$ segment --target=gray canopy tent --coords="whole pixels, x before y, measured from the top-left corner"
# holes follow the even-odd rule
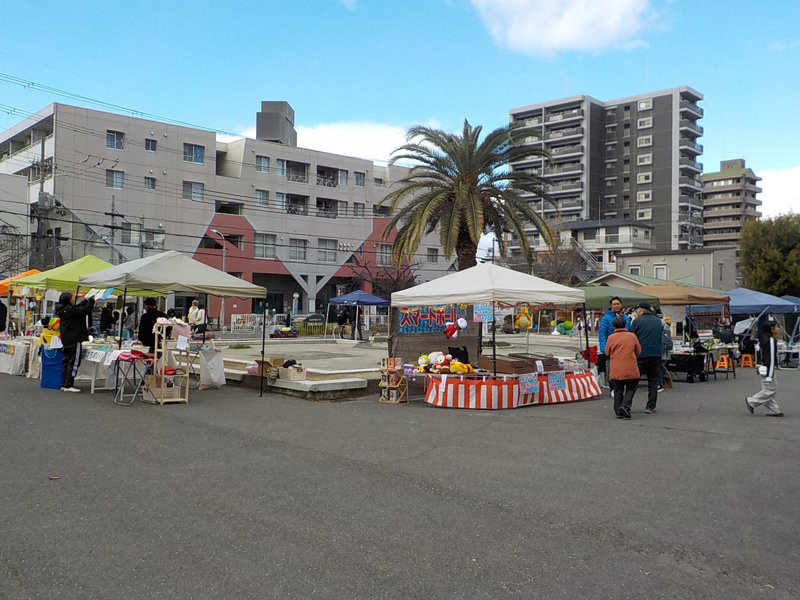
[[[169,251],[118,265],[80,277],[77,284],[81,287],[104,288],[112,287],[123,290],[123,302],[128,289],[152,290],[154,295],[161,295],[166,291],[196,292],[222,296],[245,297],[263,297],[266,303],[267,288],[255,285],[197,261],[176,251]],[[261,356],[263,361],[265,350],[265,328],[262,322],[262,339]],[[263,395],[263,378],[261,378],[260,395]]]

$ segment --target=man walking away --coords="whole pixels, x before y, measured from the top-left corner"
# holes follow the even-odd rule
[[[608,337],[614,332],[613,320],[617,316],[624,316],[626,323],[626,329],[630,331],[630,319],[624,313],[624,309],[623,304],[620,298],[615,296],[610,299],[610,307],[600,321],[598,328],[599,344],[599,351],[597,363],[601,384],[605,387],[610,387],[609,378],[607,374],[607,356],[605,352]]]
[[[638,358],[639,371],[647,376],[648,386],[648,398],[645,413],[650,414],[656,412],[656,408],[660,375],[662,362],[663,342],[663,326],[661,321],[654,313],[649,303],[641,302],[636,308],[636,318],[631,326],[630,331],[636,335],[641,346],[641,352]]]
[[[607,341],[606,350],[609,360],[608,370],[609,380],[613,382],[614,410],[617,418],[631,418],[632,401],[638,385],[640,374],[637,361],[637,356],[641,351],[640,343],[634,334],[626,330],[626,322],[623,316],[616,316],[613,320],[614,331]]]
[[[85,299],[74,305],[74,294],[70,291],[66,291],[59,296],[59,300],[55,308],[55,316],[60,319],[60,331],[63,348],[62,369],[62,379],[61,392],[77,393],[82,391],[74,386],[74,382],[81,360],[81,343],[89,339],[87,324],[87,315],[91,314],[95,302],[93,298]]]

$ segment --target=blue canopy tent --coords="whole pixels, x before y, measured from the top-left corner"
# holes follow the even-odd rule
[[[350,293],[329,299],[329,304],[335,305],[356,306],[356,311],[355,322],[357,327],[359,322],[358,317],[358,307],[365,306],[390,306],[389,301],[360,290],[357,290]],[[326,311],[326,318],[325,335],[327,335],[327,328],[329,311]]]
[[[726,293],[730,298],[730,312],[734,315],[745,315],[758,314],[765,312],[772,314],[784,314],[798,312],[798,305],[794,303],[772,295],[743,288],[737,288]]]

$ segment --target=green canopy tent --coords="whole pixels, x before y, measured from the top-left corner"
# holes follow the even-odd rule
[[[15,286],[26,286],[38,289],[75,290],[78,286],[79,277],[95,273],[114,266],[110,263],[92,255],[88,255],[81,258],[52,269],[18,279],[13,282]],[[150,290],[140,290],[128,289],[126,294],[143,296],[150,295],[166,295],[166,291]],[[115,293],[122,293],[122,288],[118,292],[115,289]]]
[[[642,302],[648,302],[652,307],[660,307],[660,301],[658,297],[623,288],[598,284],[589,284],[578,288],[584,291],[586,299],[586,308],[589,310],[600,310],[604,311],[610,307],[610,299],[614,297],[619,297],[622,302],[624,307],[633,307]]]

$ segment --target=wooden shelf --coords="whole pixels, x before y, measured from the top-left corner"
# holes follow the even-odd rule
[[[396,404],[408,401],[407,396],[407,382],[405,378],[402,366],[396,368],[387,366],[380,369],[381,375],[381,381],[379,385],[381,392],[379,402]],[[390,359],[393,363],[395,359]]]

